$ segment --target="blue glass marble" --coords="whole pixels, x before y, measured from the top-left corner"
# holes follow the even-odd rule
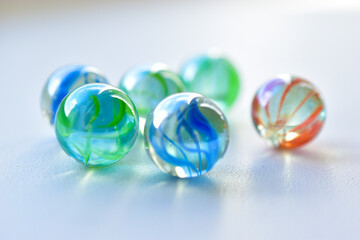
[[[50,124],[54,124],[55,116],[57,110],[60,103],[67,94],[79,87],[86,84],[91,83],[108,83],[107,79],[104,76],[97,68],[89,66],[81,65],[71,65],[66,65],[56,70],[48,79],[44,87],[42,92],[41,103],[41,107],[43,114]]]
[[[143,131],[146,117],[157,104],[166,97],[176,93],[184,92],[184,86],[179,75],[170,70],[165,64],[156,63],[151,65],[143,65],[131,69],[124,74],[119,84],[119,88],[129,95],[136,105],[140,119],[140,130]]]
[[[88,84],[78,88],[66,96],[61,103],[56,114],[55,127],[56,134],[59,144],[65,152],[76,160],[88,166],[102,166],[114,163],[127,154],[135,142],[137,136],[139,125],[139,121],[138,114],[134,105],[130,98],[122,91],[108,84],[96,83],[92,84]]]
[[[199,94],[186,92],[172,95],[161,101],[147,117],[144,134],[145,140],[145,147],[151,159],[162,171],[177,177],[184,178],[194,177],[202,175],[211,170],[218,160],[222,158],[226,151],[229,140],[229,129],[228,122],[224,114],[216,104],[207,98]]]

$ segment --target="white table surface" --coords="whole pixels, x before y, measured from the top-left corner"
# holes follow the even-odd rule
[[[306,1],[300,4],[295,1],[232,1],[126,2],[107,1],[103,3],[71,2],[61,3],[41,1],[7,0],[0,2],[0,74],[0,239],[267,239],[360,239],[360,109],[359,105],[360,73],[360,5],[355,1]],[[223,49],[239,68],[243,77],[243,88],[237,104],[228,114],[231,127],[230,146],[225,156],[208,175],[195,179],[176,179],[160,172],[145,154],[141,137],[129,154],[117,164],[105,168],[88,169],[66,156],[57,143],[53,130],[42,118],[39,101],[42,87],[51,72],[62,65],[69,63],[82,63],[97,66],[108,76],[112,84],[116,84],[124,71],[135,65],[160,61],[168,64],[176,71],[187,58],[213,47]],[[250,106],[253,95],[260,84],[277,74],[286,72],[293,73],[311,80],[321,91],[327,104],[328,118],[320,135],[308,145],[291,152],[281,152],[270,149],[257,134],[251,123]]]

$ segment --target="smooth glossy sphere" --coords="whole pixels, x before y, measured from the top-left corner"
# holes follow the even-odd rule
[[[181,71],[181,76],[184,82],[187,91],[200,93],[214,101],[224,110],[229,109],[234,103],[240,90],[240,78],[238,73],[232,63],[227,59],[219,55],[213,54],[206,54],[194,58],[185,63]]]
[[[288,74],[283,74],[262,85],[255,95],[252,105],[252,116],[253,122],[257,130],[262,137],[270,142],[274,147],[285,148],[294,148],[302,145],[313,139],[318,133],[322,127],[324,122],[326,113],[324,104],[316,88],[309,82],[301,78],[292,76]]]
[[[212,169],[216,162],[223,157],[228,145],[229,137],[229,130],[228,123],[224,115],[218,106],[213,102],[199,94],[193,93],[179,93],[168,97],[161,101],[151,113],[147,117],[145,128],[145,147],[152,161],[163,171],[177,177],[184,178],[200,176]]]
[[[60,103],[65,96],[70,92],[83,85],[90,83],[107,83],[106,79],[103,75],[97,68],[89,66],[79,65],[67,65],[62,67],[57,70],[50,76],[43,89],[41,100],[41,106],[43,114],[50,124],[54,124],[55,116],[57,110]]]
[[[57,138],[62,148],[67,154],[85,165],[94,166],[100,166],[112,164],[122,158],[131,148],[135,142],[138,131],[138,115],[135,106],[127,95],[120,90],[112,86],[105,84],[88,84],[75,90],[64,98],[60,105],[56,116],[55,127]]]
[[[151,65],[136,67],[125,73],[120,82],[119,88],[129,95],[135,104],[139,113],[141,129],[142,129],[147,116],[156,105],[167,96],[184,91],[184,86],[179,76],[175,73],[169,70],[167,66],[160,63]]]

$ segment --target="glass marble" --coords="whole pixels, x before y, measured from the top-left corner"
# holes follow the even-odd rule
[[[108,81],[104,76],[97,68],[89,66],[81,65],[65,65],[54,72],[48,79],[43,89],[41,100],[41,107],[43,114],[50,124],[54,125],[55,115],[59,105],[63,98],[70,92],[83,85],[90,83],[107,83]]]
[[[119,84],[119,88],[129,95],[136,105],[140,119],[140,129],[143,131],[145,120],[150,111],[164,98],[170,95],[184,91],[184,86],[179,75],[169,70],[167,66],[160,63],[155,63],[157,64],[140,66],[134,68],[125,73]]]
[[[211,53],[198,56],[187,61],[183,66],[180,74],[185,85],[186,90],[190,92],[197,92],[209,98],[214,101],[224,110],[228,110],[235,102],[240,90],[240,77],[234,65],[226,58],[216,53]]]
[[[282,74],[266,83],[260,87],[255,96],[252,103],[252,116],[253,122],[259,134],[271,144],[275,147],[288,149],[298,147],[310,141],[318,134],[324,123],[326,114],[324,103],[319,93],[313,84],[301,78],[287,74]]]
[[[186,178],[199,176],[204,174],[211,170],[218,160],[222,158],[227,148],[229,140],[229,129],[228,122],[224,114],[216,104],[207,98],[199,94],[186,92],[172,95],[160,102],[148,116],[146,122],[144,135],[145,141],[145,147],[152,161],[164,172],[180,178]]]
[[[114,163],[127,154],[135,142],[138,131],[138,114],[134,105],[130,98],[122,91],[110,85],[99,83],[88,84],[76,89],[64,98],[60,105],[56,115],[55,126],[56,135],[60,145],[65,152],[70,156],[85,165],[92,166],[102,166]]]

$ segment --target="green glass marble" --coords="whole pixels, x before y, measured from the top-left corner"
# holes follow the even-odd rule
[[[184,92],[184,86],[181,80],[180,76],[168,69],[168,68],[165,64],[157,63],[156,64],[139,66],[132,69],[125,73],[121,79],[119,84],[119,88],[129,95],[136,105],[140,119],[140,129],[143,130],[146,117],[159,102],[168,96],[177,93]]]
[[[181,76],[187,91],[199,93],[209,98],[215,102],[224,110],[228,110],[235,102],[240,90],[240,77],[237,71],[231,62],[220,54],[209,53],[195,57],[187,61],[183,66],[181,72]]]
[[[135,141],[137,136],[139,124],[138,113],[131,99],[122,91],[110,85],[98,83],[83,86],[75,90],[66,96],[61,102],[56,115],[55,122],[56,135],[60,145],[67,154],[76,160],[88,166],[102,166],[111,164],[116,162],[129,152]]]

